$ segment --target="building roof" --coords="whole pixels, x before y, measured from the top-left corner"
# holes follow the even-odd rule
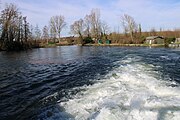
[[[145,38],[147,39],[145,40],[151,40],[159,38],[163,39],[163,37],[159,36],[150,36]]]

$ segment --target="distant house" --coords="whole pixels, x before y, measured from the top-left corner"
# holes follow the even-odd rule
[[[103,44],[103,41],[102,40],[98,40],[98,44]]]
[[[176,38],[175,43],[180,43],[180,38]]]
[[[148,36],[150,37],[146,37],[146,39],[145,43],[148,44],[164,44],[164,38],[160,36]]]
[[[107,44],[111,44],[111,40],[108,40],[107,38],[106,43]]]

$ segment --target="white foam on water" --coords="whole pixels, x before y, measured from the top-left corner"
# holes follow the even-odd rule
[[[60,103],[59,105],[65,107],[65,112],[72,115],[77,120],[180,120],[180,87],[173,87],[167,86],[168,81],[161,80],[157,75],[161,74],[153,69],[158,66],[149,65],[142,62],[140,57],[133,57],[129,56],[124,60],[114,63],[122,65],[120,67],[116,68],[107,75],[104,79],[97,81],[98,82],[91,86],[86,86],[86,90],[81,92],[68,101]]]

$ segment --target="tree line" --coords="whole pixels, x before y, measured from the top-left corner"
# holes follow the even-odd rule
[[[38,47],[38,42],[36,42],[40,40],[45,41],[47,45],[51,40],[55,43],[61,43],[61,34],[63,30],[68,26],[63,15],[52,16],[49,21],[49,24],[44,26],[41,30],[37,24],[34,28],[27,20],[27,17],[22,15],[17,6],[13,4],[7,4],[1,12],[0,19],[0,50],[24,50],[29,49],[33,47]],[[79,19],[73,22],[70,26],[70,33],[78,39],[78,44],[97,43],[97,40],[105,40],[110,39],[113,43],[126,44],[139,44],[144,42],[145,37],[159,35],[167,37],[180,37],[180,30],[168,31],[163,31],[161,28],[158,32],[154,29],[148,32],[142,32],[141,24],[137,24],[133,17],[129,15],[125,14],[121,16],[119,22],[124,33],[120,33],[116,31],[112,32],[110,30],[110,26],[104,21],[101,18],[100,9],[92,9],[90,13]]]
[[[10,4],[6,4],[5,9],[2,10],[0,16],[0,50],[13,51],[25,50],[29,49],[33,47],[37,47],[36,40],[42,39],[42,36],[41,31],[37,25],[34,27],[27,22],[27,17],[22,15],[17,6],[11,3]],[[56,37],[58,36],[60,39],[61,32],[62,30],[66,25],[64,16],[55,16],[51,17],[49,25],[51,27],[45,26],[43,29],[43,38],[45,39],[49,39],[49,37],[57,38]],[[50,31],[50,35],[49,33]]]
[[[17,7],[13,4],[7,4],[4,10],[1,11],[0,24],[0,50],[21,50],[26,49],[30,47],[30,44],[28,43],[29,33],[29,24],[26,19],[26,17],[22,16]]]
[[[75,21],[70,25],[70,31],[69,33],[74,36],[78,37],[78,44],[95,43],[100,39],[103,40],[109,39],[113,39],[112,34],[114,34],[110,32],[110,26],[104,21],[101,18],[100,10],[98,9],[92,9],[90,13],[90,14],[85,15],[85,17]],[[49,24],[44,26],[42,30],[41,30],[36,26],[34,29],[35,37],[33,38],[39,39],[46,40],[47,43],[53,39],[55,43],[57,39],[60,44],[61,33],[64,28],[67,27],[67,23],[65,21],[65,17],[62,15],[58,15],[56,16],[52,16],[49,21]],[[125,36],[128,40],[129,38],[131,39],[127,42],[131,41],[133,43],[138,43],[137,39],[141,33],[141,27],[140,23],[139,25],[135,22],[134,18],[126,14],[125,14],[121,17],[120,22],[124,31]],[[41,31],[42,31],[42,35],[41,32]]]
[[[78,37],[79,39],[78,43],[81,43],[92,42],[94,38],[95,39],[107,38],[107,35],[109,31],[109,27],[107,23],[103,22],[102,21],[100,18],[100,10],[98,9],[93,9],[90,14],[85,16],[84,19],[80,19],[73,22],[70,26],[70,32],[68,32],[74,36]],[[50,18],[49,25],[45,25],[42,30],[42,39],[46,40],[53,39],[55,39],[54,40],[58,38],[58,42],[60,42],[61,34],[62,30],[66,27],[67,27],[67,25],[65,21],[65,19],[63,15],[58,15],[60,16],[53,16]]]
[[[106,22],[101,19],[100,9],[92,9],[90,13],[90,14],[85,15],[84,18],[81,18],[73,22],[70,26],[70,34],[77,37],[79,39],[78,40],[77,44],[96,43],[97,43],[97,40],[102,40],[104,41],[108,39],[112,41],[113,43],[124,44],[142,44],[147,36],[162,36],[167,38],[171,38],[175,39],[175,37],[180,37],[180,30],[177,29],[173,31],[167,30],[162,30],[161,27],[159,31],[158,31],[153,28],[150,31],[146,32],[142,32],[142,29],[141,24],[138,24],[133,17],[127,14],[123,14],[119,19],[119,23],[124,33],[120,33],[116,31],[112,32],[111,33],[110,27]],[[54,40],[58,38],[58,42],[60,42],[60,35],[62,31],[67,25],[65,21],[65,17],[62,15],[58,15],[60,16],[54,16],[50,18],[49,25],[45,25],[42,30],[42,35],[41,39],[46,40],[48,44],[48,39],[54,39]]]

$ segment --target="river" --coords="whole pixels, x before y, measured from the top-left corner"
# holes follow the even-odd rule
[[[160,48],[136,47],[111,47],[67,46],[60,46],[62,47],[50,48],[44,48],[36,49],[20,52],[0,52],[0,120],[73,120],[157,120],[180,120],[180,49]]]

